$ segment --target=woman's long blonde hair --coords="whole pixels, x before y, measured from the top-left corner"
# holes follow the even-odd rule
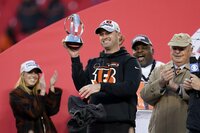
[[[40,75],[38,74],[39,77],[38,80],[32,90],[31,90],[26,86],[24,78],[24,73],[26,72],[22,72],[20,75],[20,76],[16,84],[15,83],[15,88],[19,87],[20,85],[20,89],[21,88],[30,95],[37,95],[39,93],[40,87],[39,83]]]

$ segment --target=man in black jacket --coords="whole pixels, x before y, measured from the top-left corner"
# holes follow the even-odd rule
[[[190,78],[185,78],[184,82],[183,83],[183,87],[189,95],[190,96],[188,106],[187,122],[186,124],[187,128],[189,131],[189,133],[199,133],[200,131],[200,123],[199,125],[200,119],[200,79],[199,66],[198,66],[200,58],[199,56],[195,54],[194,56],[190,57],[190,69],[191,75],[190,73]],[[197,58],[198,56],[198,59],[194,59],[195,61],[194,63],[192,58]]]
[[[104,49],[100,54],[100,56],[89,60],[85,70],[83,68],[81,61],[80,62],[79,50],[72,50],[68,47],[67,49],[72,61],[72,75],[74,83],[79,94],[82,98],[87,99],[89,103],[93,104],[97,104],[101,103],[104,107],[107,115],[105,119],[97,121],[89,125],[87,129],[89,133],[127,133],[134,132],[135,124],[135,120],[137,101],[137,95],[136,93],[139,86],[140,81],[141,77],[141,69],[139,64],[136,59],[129,54],[124,47],[121,47],[122,37],[119,26],[117,23],[111,20],[105,20],[98,27],[95,32],[100,37],[100,42]]]

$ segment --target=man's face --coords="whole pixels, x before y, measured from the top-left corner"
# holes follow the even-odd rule
[[[121,35],[120,37],[120,33],[116,32],[117,31],[109,32],[107,31],[102,29],[100,33],[99,34],[100,41],[102,46],[104,47],[105,51],[107,51],[109,53],[115,52],[119,50],[119,42]]]
[[[141,67],[145,67],[149,65],[153,62],[153,49],[151,45],[148,45],[141,42],[137,42],[137,45],[136,43],[133,49],[133,54],[138,60],[141,66]]]
[[[181,66],[189,62],[189,58],[190,58],[192,52],[192,48],[190,44],[189,46],[183,47],[174,46],[170,47],[170,53],[172,60],[173,61],[175,65],[180,66]]]

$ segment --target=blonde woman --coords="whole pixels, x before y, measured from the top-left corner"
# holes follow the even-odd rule
[[[55,127],[52,121],[51,120],[50,116],[55,115],[59,110],[62,92],[63,91],[59,88],[54,87],[55,84],[57,80],[57,72],[54,73],[50,80],[50,87],[49,92],[50,93],[46,94],[46,86],[44,78],[44,76],[41,76],[42,72],[42,71],[39,65],[33,60],[29,60],[21,64],[20,75],[20,77],[16,85],[15,89],[10,92],[10,103],[14,116],[16,120],[16,124],[17,132],[20,133],[27,133],[31,132],[38,133],[55,133],[57,132]]]

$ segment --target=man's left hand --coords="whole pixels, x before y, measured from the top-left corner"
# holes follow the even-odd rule
[[[91,84],[87,85],[83,87],[79,90],[79,95],[83,98],[88,98],[91,94],[99,92],[100,90],[101,85],[99,84]]]

